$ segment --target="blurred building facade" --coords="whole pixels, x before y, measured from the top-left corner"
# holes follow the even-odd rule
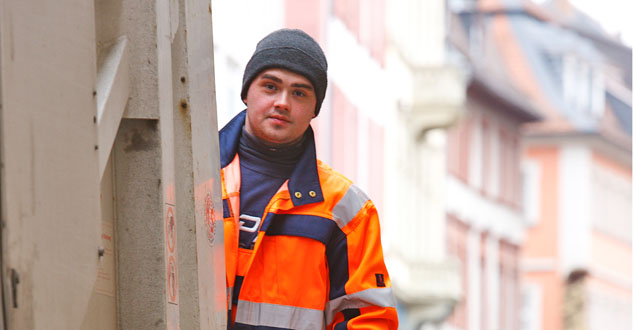
[[[462,297],[461,260],[448,252],[447,227],[445,198],[448,187],[446,182],[448,128],[456,124],[463,114],[466,96],[467,72],[461,65],[450,58],[446,45],[446,7],[444,1],[418,1],[402,0],[386,2],[387,7],[386,70],[391,87],[387,107],[383,110],[387,121],[386,157],[387,169],[384,174],[386,185],[385,223],[386,237],[384,241],[387,262],[393,281],[397,298],[404,313],[400,321],[403,329],[436,328],[444,323]]]
[[[442,0],[270,0],[246,0],[238,1],[212,1],[215,44],[218,119],[220,127],[244,107],[239,97],[243,70],[259,39],[280,27],[302,28],[322,44],[329,61],[329,86],[321,114],[312,122],[317,138],[318,156],[364,189],[379,208],[385,255],[399,304],[401,329],[580,329],[564,327],[566,315],[572,315],[570,324],[590,318],[578,312],[582,307],[565,309],[566,299],[598,314],[604,300],[587,299],[599,295],[595,274],[591,262],[600,259],[614,263],[622,277],[630,266],[623,262],[632,252],[625,249],[628,241],[596,235],[601,224],[619,233],[632,232],[610,224],[625,222],[631,196],[631,145],[617,145],[594,131],[579,129],[569,116],[574,110],[553,100],[555,82],[536,77],[536,69],[554,76],[553,67],[534,67],[538,61],[525,52],[544,52],[510,21],[521,20],[537,41],[549,42],[541,28],[574,38],[599,68],[615,76],[624,74],[624,47],[601,38],[594,39],[555,23],[546,13],[550,10],[519,1],[507,1],[505,6],[496,1]],[[603,82],[603,102],[596,92],[589,102],[604,105],[602,117],[610,136],[626,123],[627,110],[631,123],[631,102],[624,97],[631,88],[631,84]],[[621,298],[631,293],[631,281],[619,276],[618,286]],[[611,66],[601,51],[604,41],[614,45]],[[601,264],[597,269],[610,269],[603,278],[617,278],[614,269]],[[620,259],[599,258],[599,253],[620,253]],[[562,86],[580,82],[563,76]],[[567,134],[555,128],[576,127]],[[607,218],[610,213],[617,220],[608,225]],[[593,77],[588,86],[601,86]],[[576,220],[583,215],[585,227]]]
[[[519,316],[521,308],[521,281],[520,264],[527,223],[523,211],[521,166],[522,160],[522,125],[541,119],[538,109],[530,103],[522,101],[523,97],[517,90],[502,82],[498,73],[483,67],[481,63],[471,61],[471,78],[468,84],[465,115],[450,131],[447,150],[447,191],[445,200],[447,219],[447,247],[449,254],[457,256],[462,264],[462,287],[463,297],[446,324],[448,329],[520,329]],[[470,59],[469,44],[460,42],[453,45],[456,50]],[[460,31],[453,31],[458,39],[462,38]]]
[[[585,329],[631,329],[631,97],[632,50],[606,34],[596,22],[573,7],[566,0],[550,1],[541,6],[525,1],[482,1],[455,1],[453,44],[464,44],[473,67],[483,66],[504,85],[510,86],[521,93],[523,102],[537,110],[542,119],[524,125],[521,143],[518,147],[523,156],[521,172],[516,175],[524,193],[516,196],[528,226],[527,235],[519,252],[521,259],[518,269],[522,292],[518,297],[522,299],[518,326],[501,328],[536,330]]]

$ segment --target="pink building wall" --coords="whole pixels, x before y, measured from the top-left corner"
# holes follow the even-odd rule
[[[358,156],[358,110],[355,106],[351,104],[347,98],[338,87],[332,84],[332,106],[333,110],[332,115],[332,141],[331,152],[332,166],[336,169],[355,182],[357,181]]]
[[[559,208],[563,201],[559,197],[559,190],[564,188],[559,185],[560,154],[562,150],[557,146],[535,146],[527,148],[525,154],[528,160],[536,162],[541,167],[540,186],[540,211],[537,223],[528,229],[526,241],[522,249],[523,258],[526,269],[522,277],[525,283],[537,285],[542,291],[541,303],[542,329],[549,330],[563,330],[564,298],[567,274],[562,272],[563,254],[559,247],[559,240],[568,233],[560,232]],[[595,303],[597,299],[589,294],[600,294],[617,300],[631,301],[631,283],[626,283],[632,276],[631,243],[596,229],[592,226],[588,228],[589,240],[585,253],[585,262],[582,266],[590,273],[585,282],[587,304]],[[593,165],[601,167],[613,173],[627,182],[631,182],[631,169],[607,157],[593,152],[592,161]],[[592,309],[587,305],[586,317],[603,317],[603,312]],[[591,178],[579,178],[584,181]],[[598,199],[592,202],[599,203]]]
[[[541,206],[537,224],[528,229],[525,243],[522,248],[522,257],[527,260],[547,260],[551,266],[547,269],[534,271],[526,271],[523,275],[523,280],[528,283],[535,284],[542,288],[544,293],[541,300],[542,330],[557,330],[562,329],[561,309],[563,302],[563,281],[557,273],[556,268],[559,263],[558,254],[558,164],[559,151],[557,147],[548,148],[526,148],[526,157],[531,160],[536,161],[541,169],[540,186],[540,202]]]
[[[457,328],[458,329],[467,329],[468,320],[467,313],[468,289],[468,272],[467,245],[467,241],[469,226],[450,214],[447,219],[447,247],[449,255],[456,256],[462,265],[461,270],[461,276],[462,299],[456,304],[452,313],[447,320],[448,324]]]
[[[462,264],[463,290],[464,295],[447,322],[457,329],[520,329],[521,294],[520,261],[521,241],[509,238],[497,228],[501,222],[512,222],[523,231],[521,199],[521,174],[520,127],[523,121],[510,110],[511,106],[493,98],[484,89],[471,86],[468,90],[465,116],[448,131],[447,156],[448,175],[456,180],[473,200],[467,200],[465,205],[478,205],[485,208],[496,209],[500,217],[507,213],[510,218],[483,218],[484,210],[464,211],[461,217],[448,213],[447,226],[450,255],[457,256]],[[478,245],[470,243],[470,235],[478,236]],[[477,262],[469,261],[471,254],[476,254]],[[493,275],[492,264],[497,268]],[[454,199],[459,196],[447,196]],[[474,294],[480,295],[475,300]]]
[[[307,0],[301,1],[289,0],[285,0],[284,8],[285,12],[284,19],[284,26],[291,28],[297,28],[306,32],[319,42],[324,49],[325,41],[324,25],[326,21],[326,14],[324,8],[326,5],[326,0]]]

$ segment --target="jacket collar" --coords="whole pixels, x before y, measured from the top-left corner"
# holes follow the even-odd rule
[[[305,149],[297,165],[289,179],[288,186],[291,200],[294,206],[299,206],[323,201],[324,200],[318,174],[316,152],[314,134],[310,125],[306,132]],[[242,129],[245,123],[246,113],[246,109],[237,115],[219,132],[220,158],[221,168],[224,168],[232,162],[238,150],[239,140]],[[315,193],[314,197],[310,196]]]

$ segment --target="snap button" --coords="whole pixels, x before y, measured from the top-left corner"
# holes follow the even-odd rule
[[[309,196],[313,198],[314,197],[316,197],[316,192],[312,190],[313,191],[309,191]]]
[[[297,192],[299,191],[295,192],[295,197],[297,198],[301,198],[302,196],[301,192]]]

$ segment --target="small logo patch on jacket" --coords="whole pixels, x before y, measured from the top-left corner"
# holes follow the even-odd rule
[[[384,280],[384,275],[379,273],[377,273],[375,274],[377,287],[386,287]]]

